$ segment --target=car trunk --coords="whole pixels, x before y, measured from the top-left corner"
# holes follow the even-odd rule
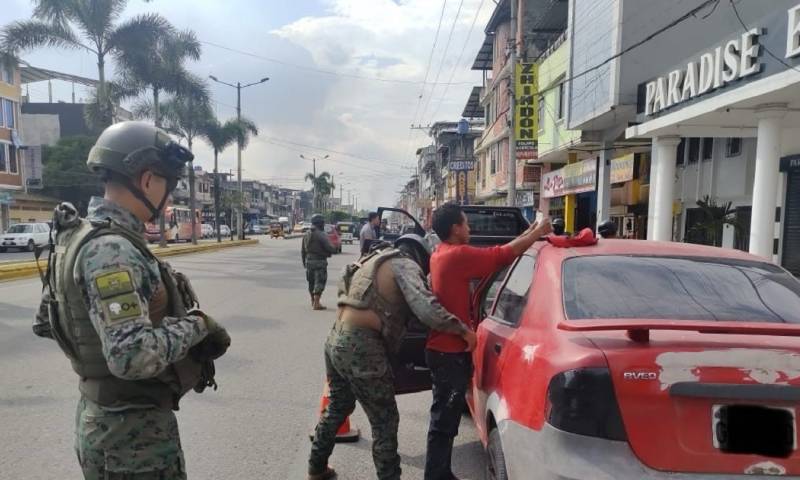
[[[800,408],[800,349],[797,338],[800,328],[796,325],[766,325],[762,323],[740,323],[727,331],[727,324],[658,322],[643,328],[642,323],[634,322],[635,328],[624,328],[621,322],[589,321],[571,322],[569,330],[582,330],[606,356],[626,434],[632,450],[643,463],[656,470],[679,472],[795,475],[800,474],[800,457],[797,452],[797,415]],[[610,331],[589,332],[593,328]],[[694,330],[689,333],[671,329]]]

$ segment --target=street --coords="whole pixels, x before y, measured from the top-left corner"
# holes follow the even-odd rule
[[[304,479],[310,443],[308,435],[314,425],[324,380],[323,343],[334,318],[335,292],[339,271],[357,253],[357,246],[345,245],[343,254],[333,257],[323,303],[330,307],[326,313],[310,311],[304,273],[299,260],[300,240],[274,240],[261,236],[259,245],[176,257],[169,263],[189,276],[201,300],[201,307],[229,329],[233,342],[228,354],[217,362],[218,392],[208,390],[200,395],[191,392],[183,400],[178,414],[189,479]],[[0,423],[3,427],[0,467],[1,478],[33,480],[74,479],[80,476],[73,448],[74,413],[78,397],[77,378],[55,343],[33,336],[30,327],[41,289],[38,278],[0,283],[0,361],[4,367],[0,376]],[[398,397],[401,418],[399,440],[404,479],[422,479],[430,392]],[[330,463],[339,473],[339,479],[375,479],[371,456],[369,424],[359,406],[351,420],[363,433],[359,443],[337,445]],[[483,479],[484,454],[471,421],[465,418],[454,452],[453,469],[460,478]]]

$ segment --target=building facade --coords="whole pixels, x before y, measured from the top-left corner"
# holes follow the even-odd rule
[[[14,194],[24,190],[24,175],[21,151],[21,136],[19,107],[22,93],[20,73],[17,65],[10,63],[0,63],[0,231],[5,231],[11,222],[11,207],[14,201]]]

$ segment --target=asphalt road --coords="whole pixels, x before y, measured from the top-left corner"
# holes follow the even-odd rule
[[[260,245],[177,257],[170,261],[176,268],[188,274],[201,300],[201,307],[228,327],[234,340],[230,352],[217,363],[219,390],[187,395],[182,402],[178,416],[190,479],[210,480],[233,479],[304,479],[310,443],[307,436],[315,423],[324,376],[322,345],[334,318],[333,312],[311,312],[303,272],[299,261],[299,240],[272,240],[262,237]],[[41,289],[37,279],[0,283],[0,473],[2,479],[48,480],[81,478],[73,450],[74,411],[78,397],[77,379],[56,344],[34,336],[29,329]],[[422,479],[430,392],[398,397],[401,419],[399,439],[404,479]],[[342,479],[362,480],[376,477],[372,463],[369,425],[359,407],[351,420],[363,432],[359,443],[337,445],[330,462]],[[464,418],[453,461],[455,474],[464,479],[483,479],[484,453],[469,419]],[[356,246],[345,246],[345,254],[333,257],[324,304],[333,305],[338,272],[356,253]]]

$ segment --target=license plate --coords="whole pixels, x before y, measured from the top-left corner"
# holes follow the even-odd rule
[[[796,412],[794,408],[782,407],[772,407],[757,405],[715,405],[712,409],[712,419],[713,441],[714,447],[726,453],[741,454],[752,454],[772,457],[785,458],[790,456],[797,448]]]

